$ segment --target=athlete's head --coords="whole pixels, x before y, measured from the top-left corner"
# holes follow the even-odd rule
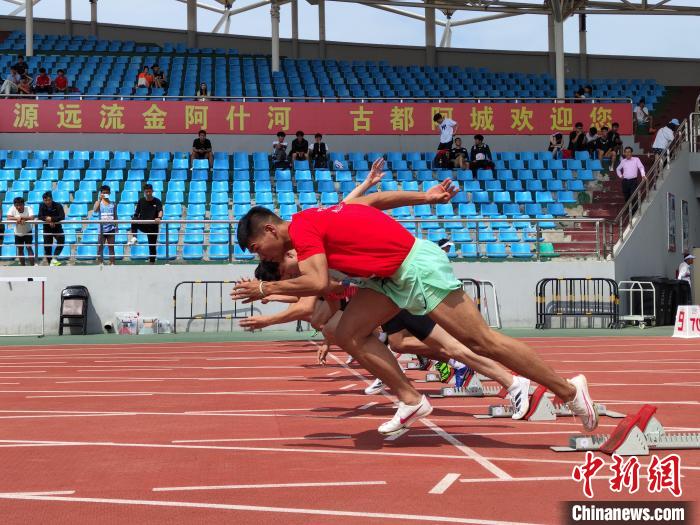
[[[300,273],[295,249],[286,252],[286,253],[281,263],[266,261],[261,261],[258,265],[255,271],[255,278],[262,281],[275,281],[291,279],[298,277]]]
[[[260,206],[255,206],[239,221],[237,232],[237,240],[240,247],[258,255],[262,261],[282,262],[286,251],[291,248],[287,228],[287,223],[267,208]]]

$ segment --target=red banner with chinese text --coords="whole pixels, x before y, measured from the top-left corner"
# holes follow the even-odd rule
[[[124,133],[189,134],[205,128],[210,134],[275,134],[281,130],[293,134],[299,129],[310,135],[318,131],[327,135],[427,135],[437,133],[432,117],[437,112],[458,121],[458,134],[511,135],[548,135],[554,132],[569,133],[576,122],[582,122],[586,129],[591,126],[601,127],[618,121],[622,135],[632,134],[632,107],[628,104],[513,104],[509,103],[461,104],[326,103],[198,102],[67,100],[58,101],[9,99],[0,101],[0,133],[14,132],[63,133]]]

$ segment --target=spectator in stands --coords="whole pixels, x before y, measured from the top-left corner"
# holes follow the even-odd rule
[[[57,75],[54,79],[53,84],[54,88],[54,92],[58,94],[61,93],[68,93],[68,81],[65,76],[65,72],[62,68],[57,71]]]
[[[639,183],[641,177],[645,177],[645,169],[639,158],[632,156],[633,152],[632,148],[628,146],[624,150],[624,157],[617,168],[617,174],[622,180],[622,189],[625,201],[628,201]]]
[[[636,127],[636,134],[645,134],[653,133],[656,131],[653,127],[653,120],[645,103],[645,98],[641,98],[638,103],[638,104],[634,109],[634,120]]]
[[[136,232],[141,231],[147,235],[149,251],[149,264],[155,264],[156,258],[156,251],[159,225],[163,215],[163,206],[161,201],[153,196],[153,186],[147,183],[144,187],[144,196],[139,199],[134,213],[132,219],[140,221],[155,221],[151,224],[140,224],[132,223],[131,228],[132,235],[129,244],[134,245],[137,243]]]
[[[33,94],[32,79],[25,74],[22,78],[19,85],[18,92],[21,95],[29,95]]]
[[[191,154],[191,160],[200,159],[208,159],[210,169],[213,165],[213,154],[211,142],[207,138],[207,134],[205,130],[199,130],[198,138],[194,139]],[[192,161],[192,168],[194,164]]]
[[[288,145],[285,140],[286,134],[282,131],[277,132],[277,140],[273,142],[273,149],[271,157],[273,168],[278,169],[284,169],[289,167],[286,149]]]
[[[93,214],[98,213],[100,221],[99,229],[97,261],[102,265],[103,259],[104,248],[106,244],[109,254],[110,264],[115,264],[114,240],[117,229],[115,221],[116,219],[116,204],[110,199],[111,191],[110,186],[104,185],[100,187],[100,197],[95,203],[93,207]]]
[[[593,89],[591,85],[585,85],[583,89],[583,98],[588,99],[586,100],[592,101],[593,97]]]
[[[665,152],[669,147],[673,141],[676,131],[680,125],[678,119],[672,119],[667,125],[659,129],[655,137],[655,139],[652,145],[652,151],[658,156]]]
[[[437,149],[437,154],[434,160],[434,165],[438,165],[444,160],[440,158],[443,156],[448,168],[450,163],[449,158],[453,143],[453,136],[459,126],[457,122],[438,113],[433,116],[433,120],[437,125],[440,131],[440,137]]]
[[[199,87],[196,94],[197,98],[201,101],[206,101],[210,96],[207,84],[203,82],[202,82]]]
[[[18,55],[18,58],[17,63],[12,66],[18,73],[22,76],[26,75],[28,71],[28,67],[27,63],[26,63],[23,55]]]
[[[685,281],[691,286],[691,282],[692,274],[691,267],[694,263],[695,256],[691,254],[684,254],[683,262],[679,266],[677,272],[677,279]]]
[[[167,82],[164,71],[160,69],[159,64],[154,64],[152,70],[153,68],[153,83],[155,87],[160,88],[167,88],[168,83]]]
[[[145,87],[149,89],[153,83],[154,78],[150,72],[148,66],[144,66],[142,71],[139,74],[137,78],[137,87]]]
[[[574,103],[580,103],[584,102],[585,99],[584,92],[583,88],[580,88],[575,92],[574,97]]]
[[[1,88],[0,89],[0,93],[6,95],[10,95],[17,94],[19,90],[19,86],[21,82],[22,77],[14,67],[11,67],[9,75],[5,78]]]
[[[450,154],[451,161],[454,167],[460,169],[469,169],[469,153],[467,149],[463,147],[462,142],[460,137],[454,138],[454,145],[451,151],[451,156]]]
[[[34,87],[35,93],[41,93],[52,94],[52,82],[50,77],[47,73],[45,68],[39,68],[39,74],[36,78],[34,82]]]
[[[296,132],[296,138],[292,141],[291,146],[291,156],[293,161],[298,160],[302,161],[304,160],[308,160],[309,146],[308,141],[304,137],[304,132],[300,130]]]
[[[601,136],[598,131],[596,127],[592,126],[586,134],[585,137],[586,148],[591,156],[592,157],[595,155],[598,148]]]
[[[313,164],[313,168],[320,169],[328,168],[328,148],[326,143],[322,141],[323,138],[321,133],[316,133],[314,137],[314,143],[310,151],[310,158]]]
[[[492,161],[492,155],[489,146],[485,144],[483,135],[479,134],[474,136],[474,144],[471,149],[469,157],[470,159],[470,167],[475,176],[480,169],[492,169],[494,165]]]
[[[622,148],[623,144],[621,136],[619,132],[619,126],[620,126],[618,122],[613,122],[611,126],[611,130],[609,132],[609,140],[613,143],[616,154],[618,158],[622,158]]]
[[[549,140],[548,151],[552,152],[554,159],[559,158],[561,151],[563,147],[563,137],[562,133],[558,132],[551,135]]]
[[[26,265],[24,250],[26,249],[30,267],[34,265],[33,236],[32,225],[27,222],[35,219],[32,207],[26,206],[23,197],[16,197],[13,201],[13,206],[8,209],[7,220],[15,223],[15,243],[19,262],[22,266]]]
[[[47,264],[54,266],[60,266],[60,261],[52,257],[55,253],[56,256],[60,255],[64,245],[64,234],[61,223],[65,218],[65,213],[62,204],[53,201],[52,194],[49,190],[42,195],[43,202],[39,206],[38,220],[44,221],[43,230],[43,235],[44,251]],[[53,247],[54,240],[57,244],[54,252]]]
[[[586,145],[585,134],[583,130],[583,125],[580,121],[575,124],[575,129],[571,132],[569,136],[570,140],[567,150],[570,152],[569,157],[570,158],[574,157],[573,153],[577,151],[586,151]]]
[[[605,125],[601,130],[601,135],[598,144],[597,152],[599,160],[603,163],[606,159],[610,161],[609,168],[610,173],[615,171],[615,165],[617,157],[616,148],[616,144],[611,136],[610,129]]]

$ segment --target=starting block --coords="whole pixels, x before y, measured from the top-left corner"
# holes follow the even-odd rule
[[[531,393],[530,400],[530,406],[528,412],[523,418],[523,420],[532,421],[554,421],[559,417],[573,417],[572,411],[562,402],[547,396],[547,389],[543,386],[539,386]],[[478,419],[503,418],[508,418],[512,416],[514,412],[512,405],[497,405],[495,406],[490,406],[488,414],[478,414],[473,416]],[[625,418],[624,414],[608,410],[604,405],[596,404],[596,408],[600,416],[605,416],[613,418]]]
[[[621,456],[640,455],[648,455],[650,451],[657,450],[700,449],[700,433],[692,432],[666,432],[663,426],[655,416],[657,407],[650,405],[644,405],[637,414],[626,416],[610,435],[592,435],[588,436],[580,435],[570,437],[568,447],[549,447],[556,452],[568,452],[599,451],[610,455],[614,453]]]
[[[472,372],[467,377],[463,386],[459,388],[455,387],[443,387],[439,394],[430,394],[429,397],[433,398],[456,397],[497,397],[504,398],[507,393],[507,389],[499,385],[495,386],[484,385],[480,379],[478,374]]]
[[[436,372],[429,372],[426,374],[425,381],[426,383],[433,382],[441,382],[440,374]],[[486,381],[492,381],[492,379],[482,374],[477,373],[476,375],[479,380],[483,382]]]

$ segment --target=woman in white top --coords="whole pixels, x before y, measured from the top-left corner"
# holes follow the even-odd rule
[[[667,125],[658,130],[654,141],[652,145],[652,151],[657,155],[659,155],[666,151],[673,141],[675,132],[679,126],[679,121],[676,119],[672,119]]]

